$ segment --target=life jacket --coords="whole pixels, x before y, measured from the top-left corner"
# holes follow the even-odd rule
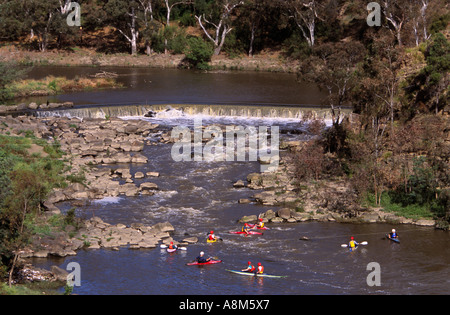
[[[264,266],[258,266],[257,274],[258,273],[259,274],[263,274],[264,272]]]
[[[174,250],[175,246],[171,244],[171,246],[170,244],[168,248],[172,250],[173,248]]]
[[[391,233],[391,238],[397,238],[398,236],[398,234],[396,233]]]
[[[215,235],[213,234],[209,234],[209,235],[208,239],[212,241],[215,240]]]
[[[349,244],[351,248],[356,248],[356,242],[352,240],[352,242],[351,240]]]
[[[260,228],[264,228],[265,224],[266,223],[260,222],[258,226]]]
[[[256,268],[252,265],[248,265],[248,268],[251,268],[247,271],[250,272],[254,272]]]

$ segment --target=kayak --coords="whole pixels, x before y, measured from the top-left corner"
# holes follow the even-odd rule
[[[258,274],[251,272],[236,271],[232,270],[225,270],[227,271],[235,274],[249,276],[257,277],[274,278],[285,278],[288,276],[279,276],[264,274]]]
[[[263,235],[263,233],[254,231],[249,231],[248,234],[253,235]],[[239,231],[231,231],[228,233],[233,234],[246,234],[245,232]]]
[[[255,228],[259,230],[269,230],[269,228],[265,227],[260,228],[262,227],[257,227],[256,224],[250,224],[251,228]]]
[[[397,238],[390,238],[388,233],[387,235],[386,233],[386,238],[396,243],[400,243],[399,239]]]
[[[169,253],[173,253],[177,251],[177,249],[169,249],[168,247],[167,252]]]
[[[216,243],[217,241],[217,239],[212,240],[208,239],[207,238],[207,243]]]
[[[188,266],[201,266],[208,265],[217,264],[222,262],[222,260],[212,260],[210,261],[205,263],[201,263],[195,262],[185,264]]]

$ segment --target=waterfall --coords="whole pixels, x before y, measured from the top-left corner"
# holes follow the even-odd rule
[[[180,112],[192,116],[199,115],[215,117],[229,117],[252,118],[270,118],[293,119],[301,120],[301,118],[331,120],[331,115],[330,110],[325,107],[291,106],[279,106],[273,105],[269,106],[243,105],[227,105],[169,104],[162,105],[140,105],[84,107],[65,109],[57,109],[37,112],[37,117],[49,117],[53,116],[74,118],[72,117],[85,118],[126,117],[142,117],[151,111],[158,114],[163,113],[167,116],[171,116],[171,110],[175,115],[180,115]],[[350,113],[350,110],[345,111]]]

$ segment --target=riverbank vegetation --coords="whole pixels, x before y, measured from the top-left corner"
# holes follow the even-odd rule
[[[32,96],[48,96],[71,92],[95,90],[102,89],[121,88],[122,84],[118,83],[114,78],[82,78],[68,79],[65,77],[59,77],[49,76],[40,80],[27,79],[15,80],[7,84],[2,88],[0,86],[0,100],[14,99]]]
[[[69,214],[65,216],[57,215],[47,217],[44,213],[44,204],[49,193],[55,188],[65,187],[72,177],[64,176],[65,172],[69,171],[63,158],[63,154],[56,141],[48,143],[44,140],[35,138],[32,132],[25,132],[23,137],[0,135],[0,234],[1,238],[0,249],[0,279],[6,279],[9,284],[13,282],[19,254],[32,239],[37,236],[51,235],[60,231],[68,225],[74,225],[76,220]]]

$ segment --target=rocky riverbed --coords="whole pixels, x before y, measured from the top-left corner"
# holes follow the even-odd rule
[[[145,145],[158,145],[174,142],[166,128],[141,120],[60,118],[56,117],[38,118],[32,116],[0,117],[0,133],[15,136],[31,135],[52,142],[56,141],[67,155],[63,156],[69,167],[66,176],[71,175],[83,180],[69,184],[67,188],[55,189],[44,203],[46,217],[60,214],[60,209],[54,205],[60,202],[71,201],[74,206],[96,199],[103,199],[108,197],[150,195],[160,193],[158,185],[152,182],[152,178],[159,177],[158,169],[145,173],[137,172],[133,174],[130,170],[131,164],[146,164],[149,158],[142,154]],[[434,220],[414,220],[398,217],[378,209],[363,208],[357,201],[356,196],[345,180],[319,181],[312,183],[305,189],[299,189],[295,183],[289,152],[297,150],[302,141],[289,141],[282,143],[283,150],[278,170],[270,173],[253,173],[248,175],[246,179],[231,184],[237,189],[246,187],[256,191],[247,198],[235,201],[241,203],[258,203],[268,206],[277,207],[278,211],[269,210],[260,214],[241,218],[239,222],[255,222],[259,216],[266,222],[279,223],[294,223],[314,220],[318,221],[357,222],[367,223],[384,222],[400,224],[407,223],[425,226],[435,226]],[[152,226],[137,224],[126,226],[122,224],[112,225],[97,217],[78,223],[77,228],[69,227],[48,237],[42,236],[35,238],[30,246],[21,252],[21,258],[57,256],[64,257],[76,254],[81,248],[118,250],[122,246],[130,249],[155,248],[161,243],[175,242],[184,246],[199,241],[193,237],[177,241],[172,238],[175,229],[170,222],[162,222]],[[45,151],[34,148],[33,153],[45,155]],[[139,179],[140,185],[135,184],[134,179]]]

